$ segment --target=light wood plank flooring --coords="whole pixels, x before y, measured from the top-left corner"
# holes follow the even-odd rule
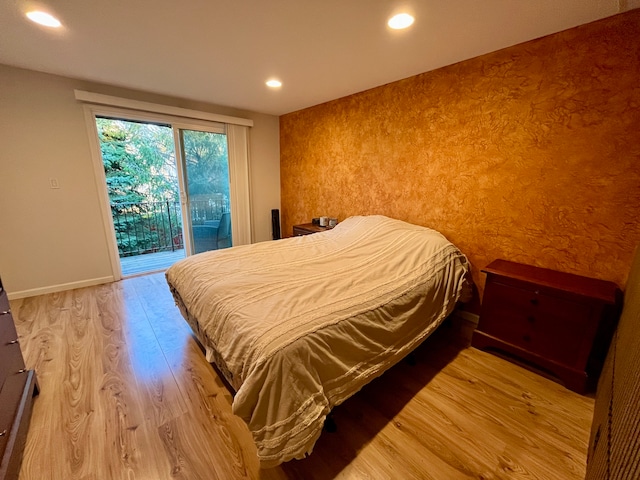
[[[567,391],[564,387],[496,357],[455,343],[454,327],[444,326],[415,351],[416,364],[400,363],[335,410],[337,433],[324,432],[309,458],[260,471],[249,430],[231,411],[232,396],[206,360],[173,302],[162,274],[153,274],[106,285],[11,301],[27,365],[37,371],[42,394],[35,401],[20,480],[66,479],[332,479],[550,479],[567,480],[584,478],[586,451],[594,400]]]

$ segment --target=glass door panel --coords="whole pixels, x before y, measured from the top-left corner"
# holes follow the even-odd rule
[[[97,116],[95,120],[118,253],[122,274],[126,276],[165,269],[185,256],[182,238],[182,219],[179,198],[179,189],[172,129],[170,125],[134,120]]]
[[[227,139],[226,134],[201,131],[180,129],[180,139],[187,198],[187,212],[191,235],[192,249],[193,254],[232,246],[229,171]]]

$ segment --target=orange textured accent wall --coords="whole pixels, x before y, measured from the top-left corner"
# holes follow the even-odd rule
[[[476,283],[485,283],[480,270],[496,257],[613,281],[623,287],[635,245],[640,242],[640,9],[629,12],[280,117],[282,231],[290,236],[293,225],[321,215],[344,217],[359,214],[381,214],[437,229],[455,243],[470,258]]]

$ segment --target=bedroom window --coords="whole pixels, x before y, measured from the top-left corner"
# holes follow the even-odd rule
[[[94,153],[94,167],[98,186],[102,194],[105,225],[111,233],[109,240],[114,278],[164,269],[185,256],[251,242],[246,126],[195,119],[178,118],[168,115],[95,105],[86,105],[85,111]]]

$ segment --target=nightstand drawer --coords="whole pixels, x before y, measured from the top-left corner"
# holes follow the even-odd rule
[[[581,343],[576,341],[576,336],[580,336],[581,328],[588,326],[593,312],[591,306],[541,293],[535,289],[528,290],[494,282],[487,286],[479,328],[490,335],[497,336],[505,341],[553,360],[563,362],[574,362],[579,354]]]
[[[485,298],[489,301],[487,307],[493,307],[495,302],[499,302],[504,309],[521,311],[525,309],[528,314],[560,317],[566,322],[579,324],[589,317],[591,309],[589,305],[577,302],[570,299],[548,293],[545,289],[533,287],[529,289],[513,286],[496,281],[489,284],[485,292]]]
[[[293,226],[293,236],[300,236],[324,232],[331,229],[328,227],[323,227],[310,223],[308,224],[301,224]]]
[[[294,226],[293,229],[293,235],[295,236],[299,236],[308,235],[316,232],[301,228],[297,226]]]

